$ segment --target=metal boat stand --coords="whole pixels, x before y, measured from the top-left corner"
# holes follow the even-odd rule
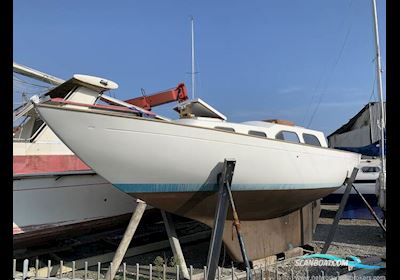
[[[228,207],[228,203],[230,203],[232,208],[234,222],[233,223],[236,229],[238,239],[244,262],[247,270],[248,279],[252,279],[250,264],[247,255],[244,242],[240,229],[240,223],[234,202],[231,190],[231,184],[234,172],[236,161],[235,159],[225,159],[222,171],[218,176],[219,191],[218,194],[218,201],[215,213],[214,224],[208,254],[206,275],[208,280],[214,280],[219,259],[221,249],[224,226],[227,214]]]
[[[344,193],[338,210],[336,213],[335,218],[329,232],[323,248],[321,252],[323,254],[327,253],[328,249],[332,242],[339,223],[341,217],[347,202],[351,189],[352,187],[363,201],[366,206],[371,213],[374,218],[385,233],[386,233],[386,229],[372,208],[361,193],[356,188],[353,183],[355,180],[358,170],[358,168],[354,168],[350,177],[346,179],[345,184],[346,182],[346,188]]]

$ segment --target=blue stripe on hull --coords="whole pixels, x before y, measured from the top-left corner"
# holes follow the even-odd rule
[[[215,184],[163,184],[114,184],[117,188],[127,193],[155,193],[166,192],[164,193],[173,192],[202,192],[217,191],[219,187]],[[256,191],[281,190],[311,189],[340,187],[336,185],[331,183],[322,183],[320,184],[232,184],[232,191]]]

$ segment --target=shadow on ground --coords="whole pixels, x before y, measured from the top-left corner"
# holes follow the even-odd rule
[[[335,235],[333,242],[337,242],[341,243],[362,245],[373,246],[385,246],[386,241],[383,236],[381,228],[377,225],[359,225],[361,224],[347,225],[339,224],[337,229]],[[318,224],[314,238],[315,241],[325,241],[327,237],[329,231],[331,227],[331,224]]]

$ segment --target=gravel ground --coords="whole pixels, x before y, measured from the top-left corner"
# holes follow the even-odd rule
[[[377,257],[386,259],[386,241],[378,224],[373,220],[354,220],[344,219],[340,221],[333,241],[327,253],[344,258],[351,256],[355,256],[362,259],[369,257]],[[347,268],[327,267],[306,267],[296,265],[296,258],[281,261],[268,267],[267,271],[262,271],[258,268],[255,269],[256,279],[261,279],[261,272],[268,279],[288,279],[307,279],[306,276],[326,276],[336,276],[338,272],[342,274],[347,272]],[[176,264],[172,261],[173,254],[170,248],[167,249],[132,257],[125,259],[129,273],[127,273],[128,279],[135,279],[136,263],[140,263],[140,269],[141,279],[148,279],[149,270],[147,264],[153,264],[153,278],[157,278],[161,277],[161,267],[154,264],[157,257],[161,257],[170,266],[167,271],[167,279],[175,279]],[[185,258],[187,266],[192,265],[194,274],[202,277],[203,267],[206,263],[209,244],[209,240],[204,240],[183,245],[182,248]],[[323,205],[313,242],[310,245],[314,247],[316,252],[320,252],[327,236],[335,213],[335,207]],[[220,265],[223,266],[221,278],[231,279],[231,261],[228,255],[224,253],[223,248],[220,260]],[[97,279],[97,267],[89,267],[88,279]],[[235,269],[235,278],[240,279],[245,278],[245,274],[242,270]],[[76,278],[83,278],[83,271],[76,271]],[[105,263],[102,268],[102,272],[103,278],[108,266]],[[72,277],[71,273],[67,273],[64,277]],[[384,270],[380,270],[380,275],[385,275]]]
[[[332,243],[327,253],[333,255],[344,258],[351,256],[356,256],[362,260],[369,257],[374,257],[386,259],[386,241],[381,229],[375,220],[345,219],[340,221]],[[277,270],[279,279],[292,279],[292,274],[294,279],[307,279],[306,276],[313,277],[324,275],[324,279],[329,276],[334,277],[338,274],[348,273],[347,268],[327,267],[302,267],[296,265],[296,258],[280,262],[275,266],[268,267],[270,279],[276,279]],[[328,235],[335,213],[337,206],[328,206],[322,205],[322,209],[314,237],[314,241],[309,245],[313,246],[316,252],[320,252]],[[385,276],[385,269],[377,271],[373,271],[375,276]]]
[[[375,220],[343,219],[339,223],[334,239],[327,253],[333,255],[344,258],[351,256],[355,256],[361,259],[372,257],[377,257],[386,259],[386,241],[382,231]],[[269,266],[267,271],[256,270],[256,278],[260,280],[261,273],[271,279],[276,279],[276,275],[278,274],[279,279],[291,279],[292,274],[295,280],[308,275],[310,277],[319,275],[330,276],[336,276],[338,272],[342,274],[347,272],[347,268],[327,267],[300,267],[295,264],[296,258],[281,261],[276,265]],[[332,224],[337,206],[327,206],[323,205],[313,242],[310,245],[314,247],[316,252],[320,252]],[[206,262],[206,258],[208,250],[209,241],[183,246],[183,251],[187,264],[192,264],[196,273],[202,273],[203,266]],[[168,259],[172,257],[172,252],[167,250],[134,257],[127,260],[127,262],[132,264],[139,263],[148,263],[153,261],[158,256],[163,256]],[[231,262],[228,256],[225,256],[223,275],[226,275],[230,280],[231,276],[230,266]],[[241,278],[246,276],[242,273],[240,276],[240,271],[236,269],[237,277]],[[221,257],[220,264],[223,264],[223,257]],[[384,275],[384,270],[379,273]]]
[[[334,239],[328,251],[329,254],[345,257],[351,255],[361,257],[378,256],[376,257],[386,258],[386,240],[381,229],[375,220],[346,219],[342,219],[339,223]],[[323,206],[321,213],[312,245],[322,250],[322,248],[332,224],[335,212],[330,209],[326,206]]]

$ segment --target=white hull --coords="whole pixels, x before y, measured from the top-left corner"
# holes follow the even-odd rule
[[[109,113],[96,113],[74,109],[63,109],[42,104],[37,107],[41,116],[70,149],[99,174],[118,187],[132,195],[144,193],[160,194],[159,201],[163,193],[196,193],[216,190],[216,178],[221,169],[224,158],[235,158],[237,162],[233,182],[232,189],[239,192],[266,191],[329,190],[340,187],[352,170],[359,162],[359,155],[352,153],[300,144],[295,144],[283,141],[221,131],[213,129],[146,119]],[[261,202],[259,208],[252,209],[269,212]],[[309,201],[302,201],[303,205],[319,198],[311,195]],[[162,203],[153,206],[164,209]],[[251,220],[251,212],[247,217]]]
[[[49,104],[38,104],[36,108],[42,117],[64,143],[90,167],[117,187],[155,207],[202,222],[212,227],[214,222],[215,208],[217,201],[217,176],[221,171],[224,159],[233,158],[237,161],[232,184],[233,195],[241,222],[241,226],[249,253],[249,259],[254,260],[286,250],[292,246],[301,246],[312,240],[312,233],[315,228],[315,217],[319,217],[319,203],[315,201],[339,188],[360,160],[360,155],[326,148],[326,142],[322,133],[300,128],[268,124],[236,124],[220,121],[210,121],[206,124],[204,120],[182,119],[172,122],[136,117],[129,113],[110,111],[97,108],[93,109],[53,105]],[[318,138],[321,147],[309,144],[297,144],[274,139],[278,129],[298,130],[301,143],[306,143],[302,133],[311,133]],[[231,238],[232,212],[228,210],[223,237],[227,250],[235,261],[241,261],[240,249],[237,241]],[[249,135],[248,130],[264,130],[269,138]],[[215,126],[234,126],[235,132],[228,132],[216,129]]]
[[[92,221],[110,218],[130,213],[132,212],[136,204],[133,198],[120,191],[114,187],[104,179],[93,172],[70,172],[69,175],[52,174],[42,175],[36,174],[31,176],[27,175],[18,176],[14,176],[13,183],[13,231],[14,237],[20,238],[20,235],[28,235],[32,236],[36,233],[53,230],[56,231],[66,226],[78,225]]]
[[[370,195],[376,194],[376,181],[379,177],[380,163],[380,159],[362,159],[358,167],[359,170],[356,177],[354,185],[361,194]],[[345,190],[344,186],[334,192],[334,194],[343,194]],[[352,188],[350,194],[358,194]]]
[[[375,190],[376,184],[374,183],[357,183],[359,184],[354,184],[354,185],[361,194],[366,195],[375,195]],[[343,194],[345,191],[346,187],[344,185],[334,192],[334,194]],[[357,194],[355,190],[352,187],[350,194]]]
[[[50,128],[44,124],[43,125],[29,102],[14,112],[15,121],[22,117],[27,118],[14,130],[13,155],[13,223],[14,245],[24,240],[30,244],[35,240],[48,240],[49,236],[57,237],[68,231],[78,233],[86,228],[91,229],[112,225],[129,217],[136,204],[135,199],[118,190],[107,181],[94,172],[74,155],[56,136]],[[54,96],[75,102],[84,102],[92,105],[100,92],[118,87],[114,82],[100,78],[76,75],[61,88],[54,88]],[[96,87],[86,88],[74,86],[82,82]]]

